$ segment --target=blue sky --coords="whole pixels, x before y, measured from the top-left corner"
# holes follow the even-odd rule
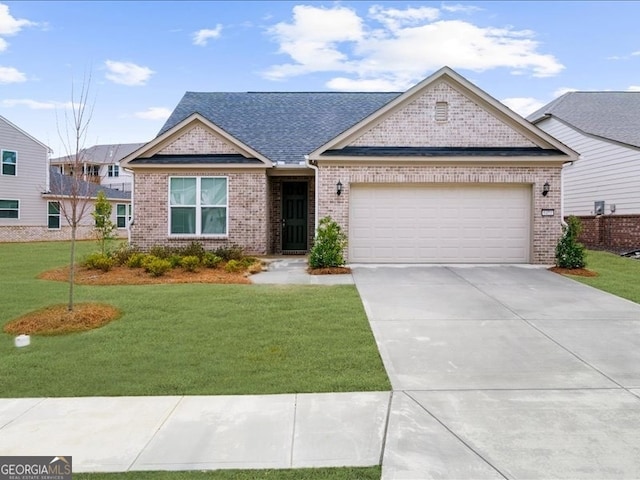
[[[185,91],[403,91],[446,64],[523,116],[569,90],[640,90],[640,2],[552,1],[453,2],[287,1],[110,2],[0,1],[0,114],[52,148],[57,156],[65,153],[58,134],[70,103],[72,84],[78,91],[85,75],[91,74],[90,97],[94,109],[85,144],[142,142],[152,140]]]

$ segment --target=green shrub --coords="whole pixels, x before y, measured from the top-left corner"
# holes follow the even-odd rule
[[[183,256],[181,261],[181,265],[186,271],[191,272],[195,272],[200,265],[200,260],[198,256],[193,255]]]
[[[585,247],[577,240],[581,230],[582,226],[579,219],[574,216],[570,216],[567,220],[567,224],[563,229],[563,235],[557,245],[555,253],[556,266],[569,269],[584,268],[586,264],[585,257]]]
[[[159,258],[153,255],[146,255],[142,262],[142,266],[147,273],[154,277],[158,277],[163,275],[171,269],[171,263],[166,259]]]
[[[183,257],[192,256],[196,256],[200,261],[204,257],[205,253],[207,253],[203,246],[201,242],[191,242],[188,246],[180,248],[178,253]]]
[[[170,263],[172,268],[176,268],[182,265],[182,262],[183,258],[181,255],[177,254],[173,254],[166,258]]]
[[[243,259],[245,255],[242,247],[235,245],[231,245],[233,246],[219,247],[215,250],[214,249],[214,254],[222,258],[224,261],[237,260],[239,261]]]
[[[202,260],[202,265],[207,268],[215,268],[221,263],[223,259],[215,254],[211,252],[206,252],[203,257]]]
[[[114,264],[114,260],[105,254],[100,252],[96,252],[86,257],[83,263],[86,268],[93,269],[98,269],[107,272],[113,268]]]
[[[126,242],[123,242],[114,250],[110,252],[110,256],[114,261],[115,265],[127,265],[131,256],[137,253],[140,253],[140,251],[137,247],[130,245]]]
[[[242,262],[238,260],[232,259],[233,260],[229,260],[225,266],[225,271],[229,273],[235,273],[240,272],[246,269],[246,268],[242,263]]]
[[[347,239],[340,226],[328,216],[321,219],[319,223],[314,244],[310,252],[309,261],[310,268],[336,267],[345,265],[343,251],[347,245]]]
[[[167,259],[172,256],[179,253],[176,248],[162,245],[155,245],[149,249],[148,254],[157,258],[163,259]]]
[[[141,268],[143,265],[144,260],[146,259],[147,255],[141,252],[135,252],[129,257],[126,263],[127,267],[132,268]]]

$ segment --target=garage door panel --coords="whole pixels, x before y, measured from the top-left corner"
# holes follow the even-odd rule
[[[529,261],[531,217],[531,187],[523,185],[401,185],[379,185],[355,184],[350,187],[350,262],[365,262],[452,263],[456,262],[479,263],[521,263]]]

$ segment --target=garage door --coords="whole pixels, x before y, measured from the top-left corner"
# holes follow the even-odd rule
[[[530,262],[531,188],[525,185],[439,185],[395,184],[389,185],[351,184],[350,192],[349,262],[388,263],[526,263]]]

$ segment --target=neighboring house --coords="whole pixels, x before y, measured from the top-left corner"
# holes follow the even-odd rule
[[[131,191],[132,178],[130,173],[123,171],[120,167],[120,160],[144,145],[144,143],[133,143],[129,144],[114,144],[96,145],[80,151],[78,160],[74,155],[55,158],[50,161],[51,165],[57,167],[61,173],[72,176],[74,165],[81,163],[85,180],[117,190]]]
[[[552,263],[557,241],[561,233],[560,184],[562,164],[578,159],[575,152],[525,120],[446,66],[404,93],[186,93],[156,138],[122,161],[122,166],[134,172],[134,219],[131,228],[131,242],[145,249],[157,244],[182,245],[196,240],[209,248],[236,244],[253,253],[304,253],[310,249],[318,219],[330,215],[348,233],[348,262],[405,262]]]
[[[581,240],[589,246],[612,248],[621,250],[640,249],[640,92],[570,92],[558,98],[528,117],[530,121],[580,154],[580,161],[565,167],[563,176],[564,186],[564,214],[579,216],[584,228]]]
[[[50,170],[48,160],[50,149],[27,133],[4,118],[0,116],[0,242],[40,241],[51,240],[65,240],[70,238],[69,228],[61,211],[59,202],[68,202],[70,177],[64,177],[55,169]],[[121,237],[127,236],[127,225],[131,207],[130,193],[108,189],[88,182],[80,182],[80,186],[91,204],[87,209],[77,238],[84,239],[93,238],[93,219],[91,215],[97,189],[103,190],[113,205],[112,221],[120,227],[115,233]]]

